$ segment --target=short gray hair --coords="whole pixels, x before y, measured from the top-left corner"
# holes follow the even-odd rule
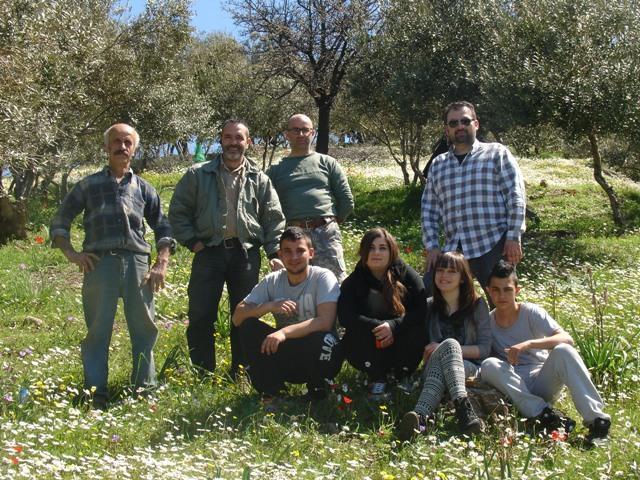
[[[127,124],[123,123],[117,123],[112,125],[105,131],[103,135],[104,141],[104,146],[107,147],[109,143],[109,137],[112,130],[116,127],[120,125],[125,125],[131,129],[132,133],[131,133],[134,138],[134,148],[137,148],[139,144],[139,135],[135,128]]]

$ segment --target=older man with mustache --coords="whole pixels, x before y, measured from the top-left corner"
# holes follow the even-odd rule
[[[85,389],[89,392],[94,407],[103,409],[107,406],[108,394],[107,388],[109,347],[119,297],[123,299],[125,316],[130,334],[133,358],[131,382],[136,388],[154,387],[156,381],[152,349],[157,339],[158,331],[154,323],[154,309],[153,294],[163,287],[170,253],[175,249],[168,220],[162,213],[160,198],[152,186],[131,171],[131,161],[139,144],[139,136],[135,129],[126,124],[114,124],[104,134],[104,148],[108,156],[108,164],[102,170],[79,181],[65,198],[51,225],[50,232],[54,247],[60,248],[69,261],[76,264],[84,274],[82,293],[84,314],[88,332],[81,345]],[[84,212],[83,223],[85,235],[82,251],[76,251],[70,241],[70,230],[73,220],[80,212]],[[151,247],[146,241],[144,219],[154,231],[158,254],[155,264],[149,269]]]

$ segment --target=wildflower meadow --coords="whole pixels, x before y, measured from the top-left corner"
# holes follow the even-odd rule
[[[101,412],[73,401],[83,389],[79,345],[85,333],[81,301],[81,274],[56,250],[50,248],[47,227],[55,207],[39,201],[30,204],[29,237],[0,247],[0,478],[33,479],[103,478],[108,479],[282,479],[297,478],[338,479],[575,479],[640,478],[640,350],[640,186],[620,176],[611,179],[620,194],[628,228],[620,233],[611,221],[606,197],[591,178],[588,162],[580,160],[521,158],[532,215],[524,242],[525,258],[520,268],[522,299],[539,303],[572,334],[606,402],[606,411],[612,415],[611,440],[595,447],[583,441],[587,429],[579,424],[575,432],[533,436],[526,432],[515,410],[492,421],[486,433],[472,438],[458,436],[451,412],[442,407],[432,431],[411,443],[400,443],[393,432],[400,417],[414,405],[417,393],[392,388],[391,400],[383,404],[367,401],[363,377],[345,363],[326,400],[306,404],[302,387],[291,387],[290,396],[275,412],[267,412],[244,376],[235,382],[229,378],[228,303],[222,302],[217,344],[219,363],[216,375],[202,377],[192,370],[186,351],[187,294],[191,253],[180,247],[171,260],[167,286],[156,298],[156,320],[161,333],[155,350],[160,386],[150,394],[140,395],[129,388],[130,345],[121,308],[116,319],[110,351],[110,409]],[[399,239],[402,257],[422,272],[419,187],[405,187],[386,162],[359,162],[339,150],[356,198],[356,213],[342,228],[349,272],[355,265],[358,242],[366,228],[384,225]],[[144,175],[161,193],[166,210],[181,169],[165,173],[149,172]],[[572,417],[580,418],[566,395],[557,406]],[[78,246],[82,233],[76,227],[74,242]]]

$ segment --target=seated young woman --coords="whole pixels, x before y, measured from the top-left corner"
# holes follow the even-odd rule
[[[483,425],[469,402],[465,386],[465,378],[477,375],[481,361],[490,354],[492,338],[487,304],[475,291],[468,263],[460,252],[443,253],[438,259],[434,271],[434,287],[433,296],[428,301],[428,319],[429,343],[424,349],[424,361],[423,386],[414,411],[407,412],[401,421],[398,435],[401,440],[411,440],[416,434],[426,431],[428,419],[437,408],[447,392],[454,404],[459,427],[463,434],[478,433],[482,431]]]
[[[383,228],[374,228],[365,233],[360,243],[359,254],[360,258],[355,269],[341,284],[341,294],[338,301],[338,321],[347,330],[342,341],[343,351],[348,362],[357,369],[366,373],[368,377],[369,398],[377,401],[386,400],[388,375],[393,371],[396,380],[401,381],[415,371],[419,364],[427,340],[426,327],[426,295],[422,280],[416,271],[399,258],[399,251],[396,239]]]

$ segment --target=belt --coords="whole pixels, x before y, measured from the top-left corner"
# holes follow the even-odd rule
[[[241,248],[242,246],[238,238],[235,237],[233,238],[224,239],[218,246],[222,246],[226,249]]]
[[[138,252],[126,249],[118,248],[103,250],[97,250],[86,253],[91,253],[95,254],[100,257],[108,255],[114,256],[118,255],[127,254],[131,254],[150,255],[143,252]]]
[[[321,217],[292,220],[288,222],[288,226],[295,226],[307,229],[314,229],[325,225],[335,221],[335,217],[331,216],[326,217]]]

